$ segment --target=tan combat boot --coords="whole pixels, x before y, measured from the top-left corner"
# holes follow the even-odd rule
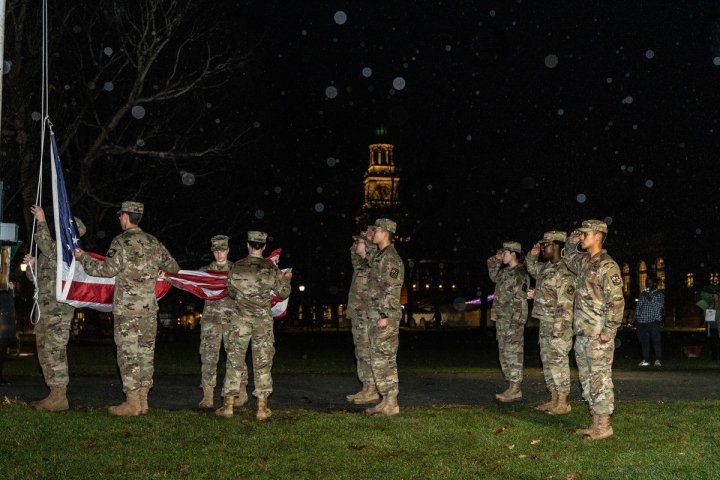
[[[267,406],[267,398],[257,398],[257,411],[256,418],[262,421],[266,420],[271,417],[272,413],[270,409]]]
[[[584,429],[577,429],[573,432],[578,435],[587,435],[596,428],[598,424],[599,416],[594,414],[592,414],[592,425],[590,428]]]
[[[362,388],[358,393],[352,394],[346,396],[347,401],[352,402],[357,398],[360,397],[364,397],[367,393],[369,386],[370,385],[364,384],[363,384]]]
[[[613,435],[613,430],[610,424],[610,415],[597,415],[598,421],[596,427],[592,429],[584,435],[584,439],[589,440],[599,440],[607,438]]]
[[[224,417],[229,418],[233,416],[233,412],[234,396],[223,396],[224,401],[223,406],[215,411],[216,415]]]
[[[214,386],[202,386],[204,398],[200,401],[199,406],[200,409],[212,409],[214,405]]]
[[[571,407],[567,400],[569,394],[564,392],[558,392],[558,398],[556,404],[547,411],[548,414],[555,415],[566,414],[571,412]]]
[[[385,407],[388,402],[388,396],[386,396],[382,398],[382,400],[378,404],[373,407],[367,408],[365,411],[366,414],[371,415],[375,415],[382,411]]]
[[[51,392],[48,396],[43,399],[30,402],[29,405],[31,407],[40,410],[44,408],[40,408],[50,401],[53,396],[52,389]]]
[[[234,408],[240,409],[248,400],[248,397],[245,385],[242,385],[241,388],[239,395],[235,397],[234,404]]]
[[[506,391],[501,394],[497,394],[496,397],[498,400],[505,403],[510,402],[518,401],[522,399],[522,393],[520,387],[520,382],[510,382],[510,387]]]
[[[141,387],[139,390],[140,409],[140,414],[147,414],[149,410],[148,403],[148,395],[150,388],[148,387]]]
[[[384,405],[375,412],[372,416],[387,417],[394,416],[399,414],[399,407],[397,401],[397,396],[387,396]]]
[[[380,400],[380,396],[375,385],[368,385],[364,395],[362,395],[362,391],[353,399],[353,403],[361,405],[374,403]]]
[[[108,408],[109,414],[121,416],[135,416],[139,415],[141,411],[140,398],[140,391],[138,389],[132,391],[126,392],[126,401],[118,406],[112,406]]]
[[[536,410],[543,411],[548,411],[552,408],[556,406],[558,401],[558,393],[556,390],[552,390],[551,393],[551,400],[548,402],[536,406]]]
[[[66,395],[66,388],[52,387],[50,395],[45,399],[33,407],[37,410],[54,411],[64,411],[69,409],[69,404]]]

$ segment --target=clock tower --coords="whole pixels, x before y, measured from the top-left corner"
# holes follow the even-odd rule
[[[396,172],[393,156],[393,150],[394,146],[388,143],[378,143],[370,144],[369,166],[364,178],[364,199],[363,210],[367,212],[374,210],[395,211],[399,205],[398,190],[400,179]],[[386,131],[383,127],[376,130],[377,136],[383,136]]]

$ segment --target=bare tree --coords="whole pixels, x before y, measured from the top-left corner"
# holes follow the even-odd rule
[[[199,176],[221,176],[224,168],[233,167],[231,155],[247,148],[253,123],[240,117],[229,98],[241,89],[236,73],[244,70],[254,51],[241,43],[237,35],[228,34],[229,23],[223,21],[220,10],[194,0],[121,0],[105,1],[69,0],[55,4],[50,14],[49,74],[50,78],[49,110],[64,167],[69,196],[76,213],[88,218],[92,232],[124,199],[153,197],[163,201],[163,196],[152,192],[167,192],[180,183],[180,170],[188,170]],[[8,0],[7,49],[12,66],[5,78],[5,115],[2,144],[3,166],[0,176],[13,187],[8,204],[20,193],[24,207],[34,203],[39,165],[41,53],[40,1]],[[182,218],[164,217],[154,228],[167,231],[182,224]]]

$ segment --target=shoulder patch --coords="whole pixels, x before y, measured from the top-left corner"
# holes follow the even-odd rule
[[[568,285],[565,292],[567,296],[573,296],[575,292],[575,287],[572,285]]]
[[[622,280],[619,274],[614,274],[611,276],[611,280],[612,282],[615,286],[619,286],[622,285]]]
[[[106,257],[108,258],[112,258],[117,252],[117,250],[113,248],[111,248],[107,253]]]
[[[390,277],[395,278],[397,278],[399,274],[399,269],[395,268],[392,268],[390,272]]]

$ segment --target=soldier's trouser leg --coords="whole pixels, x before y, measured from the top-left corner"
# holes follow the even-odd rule
[[[258,320],[253,320],[253,328],[251,342],[251,351],[253,364],[254,378],[254,387],[253,396],[260,398],[265,398],[269,397],[273,390],[273,383],[271,373],[275,351],[274,343],[273,320],[270,316],[268,319]]]
[[[570,393],[570,378],[569,353],[572,347],[572,332],[570,329],[566,334],[561,337],[551,339],[548,357],[548,364],[547,369],[549,370],[555,390],[561,393]],[[545,371],[546,367],[543,363],[543,368]]]
[[[499,351],[499,358],[502,370],[506,380],[510,382],[522,382],[523,374],[524,352],[524,326],[519,327],[513,327],[507,330],[497,332],[497,336]]]
[[[201,387],[209,386],[215,387],[216,383],[217,367],[223,335],[222,325],[220,323],[220,319],[209,315],[203,315],[201,326],[201,339],[199,351],[201,359]]]
[[[251,323],[240,313],[236,319],[230,324],[225,346],[227,356],[226,371],[222,391],[222,396],[239,396],[241,385],[247,385],[247,367],[245,363],[246,354],[252,334],[253,327]]]
[[[69,341],[71,322],[75,310],[51,315],[43,315],[35,327],[36,341],[38,356],[45,380],[48,387],[63,388],[67,387],[69,380],[66,348]]]
[[[368,319],[362,312],[363,319],[351,319],[353,339],[355,347],[355,353],[357,365],[357,372],[359,380],[364,384],[370,385],[374,383],[371,364],[371,358],[370,343],[368,327]]]
[[[580,379],[583,391],[583,398],[588,401],[591,412],[595,415],[609,415],[613,413],[614,407],[614,386],[612,380],[612,365],[614,354],[614,340],[602,344],[597,337],[585,337],[577,336],[575,342],[575,349]]]
[[[397,365],[397,354],[399,343],[399,319],[395,320],[389,320],[388,326],[380,331],[374,324],[369,327],[369,336],[371,347],[371,365],[374,381],[378,391],[383,397],[392,396],[397,396],[399,392],[399,385]]]
[[[552,337],[550,336],[541,335],[539,338],[540,355],[543,369],[543,372],[546,388],[550,391],[556,390],[551,371],[549,367],[552,354],[552,350],[551,343]]]
[[[151,388],[153,384],[152,378],[154,370],[154,352],[157,324],[155,317],[132,317],[115,315],[115,340],[117,347],[117,360],[123,384],[123,391],[127,393],[143,387]]]

